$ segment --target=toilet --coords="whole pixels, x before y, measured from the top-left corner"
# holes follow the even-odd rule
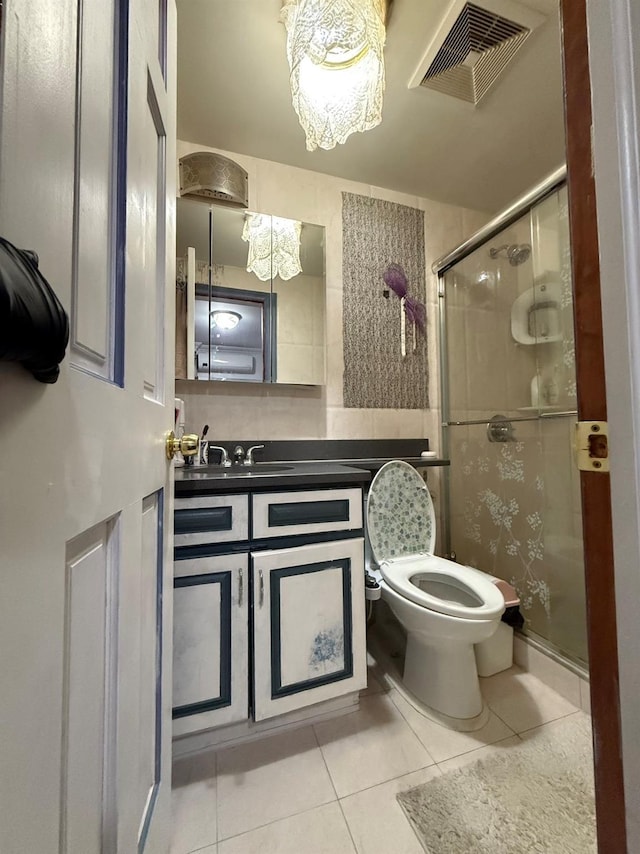
[[[382,466],[372,481],[367,500],[366,525],[370,554],[378,570],[374,572],[382,589],[382,597],[408,634],[403,679],[403,686],[421,703],[454,726],[482,715],[483,707],[473,646],[490,638],[497,629],[505,607],[503,595],[484,573],[434,555],[435,539],[435,516],[431,496],[420,474],[408,463],[394,459]]]

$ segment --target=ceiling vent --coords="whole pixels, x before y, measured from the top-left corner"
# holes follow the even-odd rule
[[[454,0],[410,83],[410,87],[422,86],[476,105],[497,81],[509,63],[534,29],[544,21],[545,17],[511,0],[484,0],[483,6],[461,0]]]
[[[248,173],[238,164],[228,158],[214,152],[201,151],[188,154],[179,159],[180,196],[208,203],[214,202],[240,208],[248,208]]]

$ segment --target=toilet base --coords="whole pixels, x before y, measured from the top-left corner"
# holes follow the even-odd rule
[[[408,632],[403,679],[406,688],[422,703],[436,712],[454,719],[471,719],[481,715],[483,708],[473,645],[466,643],[458,643],[448,639],[439,644],[434,644],[422,634]]]
[[[480,730],[490,721],[490,708],[483,702],[483,707],[480,714],[472,718],[455,718],[437,711],[423,703],[409,690],[401,679],[394,680],[391,677],[390,681],[401,696],[422,716],[448,729],[459,732],[470,733]]]

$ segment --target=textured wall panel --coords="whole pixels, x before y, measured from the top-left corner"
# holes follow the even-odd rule
[[[428,373],[426,336],[418,330],[414,352],[412,325],[406,321],[406,357],[401,356],[401,319],[400,300],[392,291],[388,299],[383,298],[383,273],[390,263],[401,264],[409,282],[408,295],[425,303],[425,268],[424,213],[417,209],[369,197],[343,192],[343,320],[344,342],[344,406],[348,408],[428,409]]]

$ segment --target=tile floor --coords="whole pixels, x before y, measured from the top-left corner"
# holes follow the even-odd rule
[[[536,735],[536,731],[564,717],[584,712],[533,676],[516,667],[480,682],[492,715],[483,729],[473,733],[453,732],[420,715],[386,680],[383,656],[378,666],[370,655],[369,687],[362,697],[358,712],[255,742],[178,760],[174,765],[173,794],[173,836],[171,854],[345,854],[425,854],[396,800],[396,794],[492,752],[504,751]]]

